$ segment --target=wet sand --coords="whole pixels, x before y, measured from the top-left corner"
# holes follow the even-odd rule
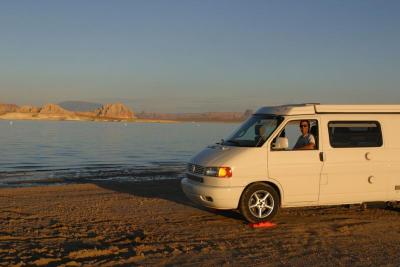
[[[400,209],[369,208],[363,211],[357,206],[281,210],[274,221],[278,225],[271,229],[252,229],[236,212],[207,210],[190,203],[181,192],[178,180],[167,180],[158,182],[78,184],[24,188],[0,189],[0,265],[9,266],[41,265],[56,266],[126,266],[138,265],[149,266],[181,265],[196,266],[372,266],[400,266]]]

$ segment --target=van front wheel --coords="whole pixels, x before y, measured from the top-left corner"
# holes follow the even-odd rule
[[[240,212],[244,216],[247,221],[254,223],[271,220],[276,214],[279,208],[280,204],[280,200],[278,194],[274,188],[267,184],[261,183],[255,183],[246,188],[241,197],[239,207]]]

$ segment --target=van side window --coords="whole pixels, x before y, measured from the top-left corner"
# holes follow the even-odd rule
[[[318,150],[319,145],[318,126],[318,121],[314,119],[305,119],[303,120],[295,120],[289,121],[273,141],[271,148],[274,151],[278,151],[311,150]],[[306,126],[307,127],[303,130],[302,126]]]
[[[382,137],[381,128],[379,123],[375,121],[330,121],[328,125],[330,144],[333,148],[340,148],[363,147],[381,147],[383,143]]]

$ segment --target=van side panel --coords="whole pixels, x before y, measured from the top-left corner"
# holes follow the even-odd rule
[[[322,116],[322,129],[324,137],[323,148],[325,156],[325,160],[321,176],[325,179],[321,179],[319,203],[323,205],[334,204],[357,203],[372,201],[385,201],[390,199],[392,185],[396,175],[393,166],[393,155],[396,151],[390,148],[392,141],[391,135],[386,134],[389,130],[387,126],[393,124],[393,119],[395,115],[373,114],[327,114]],[[331,145],[329,134],[328,124],[333,121],[375,121],[379,123],[382,129],[383,145],[379,147],[357,147],[335,148]]]
[[[382,127],[384,138],[384,142],[386,150],[385,155],[385,160],[387,163],[387,167],[385,171],[388,177],[388,201],[400,201],[400,114],[395,114],[391,115],[383,115],[382,122]]]

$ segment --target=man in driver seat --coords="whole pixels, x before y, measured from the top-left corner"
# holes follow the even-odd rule
[[[307,120],[301,120],[300,123],[300,130],[302,134],[299,137],[293,149],[296,150],[311,150],[316,148],[315,139],[313,135],[309,133],[310,129],[310,122]]]

